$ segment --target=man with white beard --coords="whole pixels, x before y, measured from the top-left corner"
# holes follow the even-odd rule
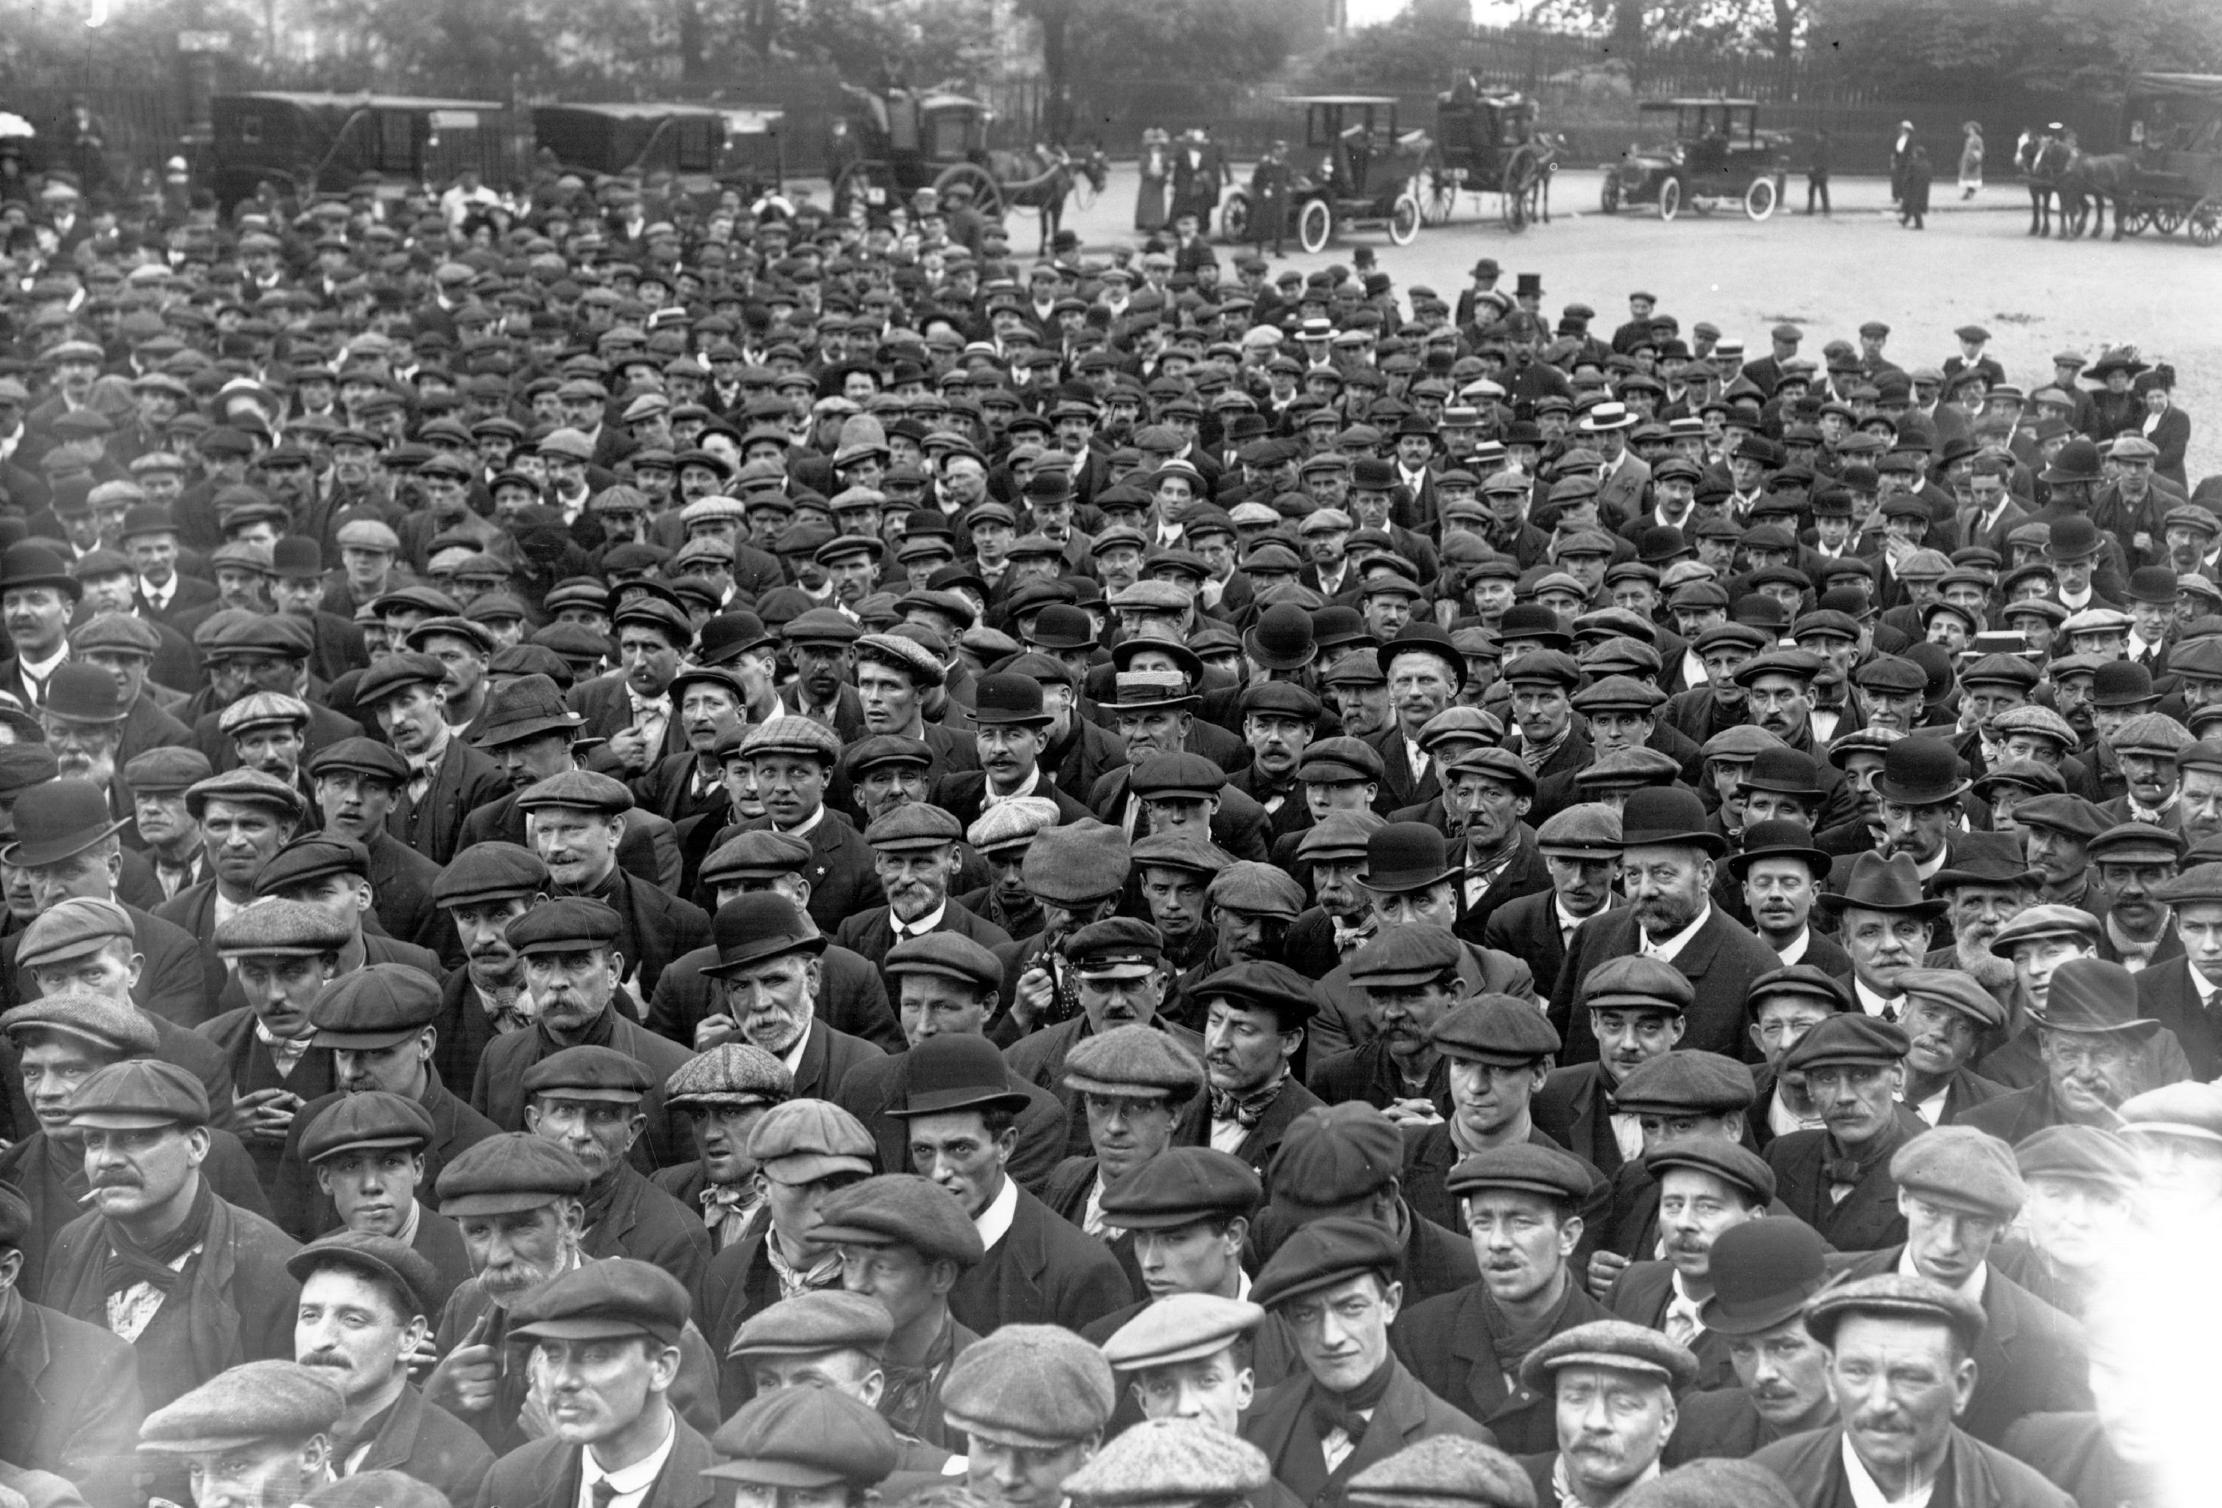
[[[2001,929],[2028,910],[2035,897],[2035,876],[2022,858],[2019,842],[2013,834],[1961,833],[1953,859],[1931,881],[1932,890],[1947,901],[1953,944],[1930,951],[1922,961],[1925,968],[1963,971],[1997,999],[2010,1020],[2016,977],[2012,955],[1992,951]]]

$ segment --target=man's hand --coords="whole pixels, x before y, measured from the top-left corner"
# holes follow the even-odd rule
[[[635,772],[645,771],[649,763],[650,753],[645,733],[637,726],[630,726],[612,735],[605,743],[604,748],[622,767]]]
[[[1046,968],[1034,967],[1022,972],[1011,1006],[1012,1016],[1022,1030],[1031,1031],[1036,1021],[1053,1006],[1055,997],[1055,986]]]
[[[493,1319],[491,1313],[481,1316],[453,1350],[437,1364],[425,1385],[425,1395],[451,1412],[476,1415],[485,1412],[495,1401],[501,1377],[501,1360],[495,1347],[485,1342]]]
[[[707,1051],[735,1037],[739,1031],[737,1023],[729,1013],[720,1013],[704,1017],[696,1026],[694,1032],[694,1048],[697,1053]]]
[[[1442,1118],[1431,1100],[1423,1096],[1399,1098],[1392,1101],[1384,1110],[1386,1117],[1399,1126],[1433,1124],[1441,1122]]]
[[[1631,1264],[1630,1259],[1618,1253],[1607,1251],[1596,1251],[1589,1259],[1587,1285],[1592,1297],[1602,1302],[1617,1279]]]
[[[283,1145],[295,1115],[306,1102],[283,1088],[266,1088],[236,1096],[223,1118],[223,1126],[245,1141]]]

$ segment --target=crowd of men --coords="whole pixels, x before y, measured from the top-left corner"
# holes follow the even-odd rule
[[[2189,484],[2171,374],[2123,346],[2014,386],[1972,326],[1933,370],[1871,322],[1812,361],[1787,325],[1758,353],[1637,293],[1618,328],[1485,260],[1452,298],[1339,267],[1280,276],[1192,241],[1014,263],[993,225],[747,216],[620,188],[466,235],[426,200],[344,196],[153,232],[73,204],[62,257],[8,301],[17,351],[0,376],[0,869],[7,1143],[0,1160],[0,1504],[224,1508],[1038,1508],[2164,1508],[2197,1501],[2217,1314],[2205,1270],[2222,1229],[2222,494]]]

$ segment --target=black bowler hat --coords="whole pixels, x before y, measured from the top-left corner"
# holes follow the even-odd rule
[[[1317,658],[1318,650],[1312,615],[1299,605],[1292,603],[1277,603],[1266,608],[1242,638],[1245,654],[1262,668],[1269,670],[1294,670],[1310,664]]]
[[[1679,785],[1640,787],[1628,796],[1622,810],[1623,850],[1644,846],[1695,846],[1716,859],[1727,850],[1726,837],[1710,829],[1702,803],[1695,792]]]
[[[1030,1103],[1025,1093],[1014,1086],[1000,1051],[986,1038],[972,1033],[942,1033],[928,1039],[905,1053],[902,1066],[903,1090],[901,1099],[884,1113],[899,1118],[971,1109],[1020,1111]]]
[[[82,587],[66,568],[57,553],[44,544],[28,541],[21,541],[10,545],[0,555],[0,592],[35,587],[51,588],[61,593],[74,603],[82,597]]]
[[[1906,805],[1934,805],[1954,800],[1969,789],[1961,757],[1947,740],[1925,735],[1905,738],[1892,743],[1885,752],[1883,769],[1874,782],[1874,790],[1885,800]]]
[[[1802,1220],[1761,1220],[1744,1221],[1717,1236],[1711,1252],[1713,1294],[1700,1304],[1700,1319],[1707,1330],[1730,1336],[1754,1336],[1790,1321],[1828,1280],[1826,1242]]]
[[[1765,858],[1791,858],[1805,862],[1816,878],[1825,877],[1833,866],[1833,856],[1813,846],[1812,832],[1807,824],[1793,819],[1774,819],[1751,824],[1743,832],[1743,847],[1727,860],[1730,873],[1740,882],[1753,863]]]
[[[976,700],[972,715],[975,723],[984,726],[1044,726],[1053,720],[1044,710],[1041,683],[1033,677],[1006,673],[982,677],[976,687]]]
[[[828,942],[824,935],[811,926],[793,902],[775,890],[747,893],[719,908],[713,919],[713,935],[719,956],[717,963],[704,965],[702,972],[713,977],[726,977],[759,962],[792,953],[822,954]]]
[[[14,841],[4,850],[8,864],[28,868],[51,864],[90,848],[120,831],[125,824],[112,819],[103,790],[87,781],[74,779],[54,779],[24,789],[15,803]]]
[[[1460,865],[1450,862],[1444,835],[1431,825],[1418,822],[1395,822],[1378,829],[1367,839],[1367,865],[1362,883],[1370,890],[1387,893],[1403,893],[1427,888],[1460,872]]]

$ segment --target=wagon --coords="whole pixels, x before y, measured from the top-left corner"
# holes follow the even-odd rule
[[[2118,230],[2133,235],[2149,229],[2165,235],[2184,229],[2199,246],[2222,245],[2222,76],[2175,73],[2147,73],[2134,76],[2124,107],[2124,150],[2135,160],[2135,172],[2117,195]]]
[[[533,110],[532,124],[536,148],[553,158],[559,168],[597,186],[605,179],[668,175],[688,194],[709,195],[728,185],[754,189],[766,181],[776,187],[779,177],[777,139],[779,112],[694,103],[621,102],[540,106]]]
[[[368,174],[377,176],[393,193],[450,179],[469,168],[492,180],[505,176],[504,108],[498,101],[295,92],[253,92],[213,96],[211,101],[210,186],[224,210],[253,195],[263,182],[276,182],[300,194],[349,192]]]
[[[1291,159],[1285,208],[1289,227],[1306,253],[1318,253],[1341,230],[1381,227],[1396,246],[1410,245],[1424,220],[1420,192],[1422,168],[1434,143],[1424,130],[1399,131],[1396,100],[1390,96],[1318,95],[1284,98],[1282,104],[1305,111],[1304,157]],[[1237,188],[1222,209],[1222,236],[1231,243],[1258,239],[1250,220],[1257,209],[1247,188]]]
[[[1437,97],[1435,142],[1422,167],[1422,206],[1428,224],[1447,223],[1455,216],[1459,194],[1498,194],[1501,219],[1509,229],[1518,230],[1543,216],[1547,184],[1557,165],[1552,143],[1537,131],[1537,106],[1531,98],[1515,92],[1486,92],[1469,77]]]
[[[1784,133],[1761,130],[1758,125],[1759,104],[1756,100],[1707,97],[1641,102],[1642,113],[1673,116],[1674,140],[1664,147],[1632,146],[1619,162],[1604,164],[1600,206],[1607,215],[1632,205],[1655,204],[1662,220],[1674,220],[1686,206],[1704,212],[1740,204],[1750,220],[1765,221],[1780,202],[1787,170],[1789,139]]]
[[[835,212],[845,214],[857,200],[875,206],[910,197],[926,187],[944,193],[959,182],[969,185],[975,206],[983,215],[998,216],[1004,205],[1004,187],[988,166],[987,131],[994,112],[983,102],[945,91],[921,91],[894,84],[875,91],[845,84],[846,106],[831,128],[829,167]]]

